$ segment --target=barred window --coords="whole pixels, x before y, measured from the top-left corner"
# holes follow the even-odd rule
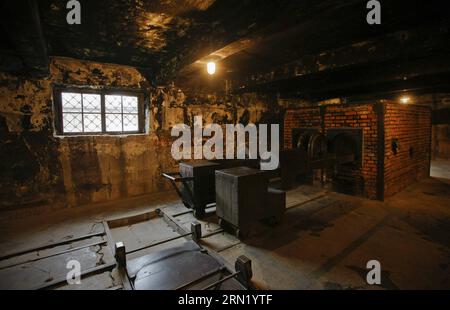
[[[55,106],[57,113],[55,118],[56,122],[55,126],[58,134],[65,135],[86,135],[109,134],[136,134],[144,132],[144,112],[142,100],[142,94],[126,92],[118,93],[102,91],[59,89],[55,91]]]

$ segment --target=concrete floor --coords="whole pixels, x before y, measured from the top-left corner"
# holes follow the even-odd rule
[[[436,160],[432,162],[431,169],[431,175],[433,178],[450,179],[450,161],[448,160]]]
[[[423,180],[383,203],[339,194],[304,186],[288,193],[288,208],[282,223],[275,227],[264,226],[256,227],[250,238],[242,242],[227,234],[219,234],[203,240],[203,245],[210,250],[220,251],[220,255],[231,265],[239,255],[246,255],[253,261],[254,283],[258,288],[267,289],[450,289],[450,165],[446,162],[434,162],[432,169],[433,178]],[[20,218],[20,214],[2,214],[0,220],[0,243],[1,255],[51,242],[61,241],[103,229],[100,222],[106,219],[138,214],[159,208],[175,213],[182,207],[174,193],[162,193],[125,202],[54,211]],[[0,269],[0,288],[32,288],[41,282],[50,281],[59,274],[65,274],[65,262],[71,258],[62,256],[45,262],[33,263],[17,268]],[[121,284],[114,272],[107,272],[89,279],[80,286],[61,288],[106,289],[116,287]],[[94,265],[113,260],[106,247],[91,247],[76,255],[82,258],[83,263]],[[382,268],[382,286],[371,286],[366,283],[366,263],[371,260],[379,260]],[[149,227],[139,226],[113,232],[138,243],[149,238]],[[205,231],[213,231],[218,228],[213,216],[203,223]],[[180,225],[187,225],[191,220],[188,215],[178,219]]]

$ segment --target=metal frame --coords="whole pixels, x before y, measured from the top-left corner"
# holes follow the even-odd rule
[[[143,90],[109,89],[102,88],[100,89],[95,89],[84,87],[62,86],[58,85],[53,87],[54,114],[55,124],[55,131],[58,136],[89,136],[96,135],[100,136],[117,135],[132,135],[143,134],[146,132],[145,127],[145,94]],[[63,122],[62,99],[61,94],[64,92],[70,92],[84,94],[96,94],[101,96],[101,112],[102,132],[97,132],[63,133]],[[105,100],[105,95],[130,96],[134,96],[138,98],[138,131],[130,131],[110,132],[106,131],[106,123]],[[82,110],[82,122],[84,121],[83,112]],[[122,105],[122,110],[120,114],[124,115]]]
[[[218,286],[227,281],[240,275],[240,272],[236,272],[223,278],[223,279],[217,281],[209,285],[202,289],[203,290],[209,290],[213,288],[217,289]]]
[[[191,232],[187,233],[174,237],[163,240],[157,242],[151,243],[142,247],[129,251],[125,251],[125,254],[131,254],[160,245],[174,241],[183,238],[187,237],[191,237],[195,242],[199,241],[202,237],[201,225],[198,223],[191,223]]]
[[[80,250],[94,246],[103,245],[107,243],[106,239],[101,241],[97,242],[73,248],[72,248],[55,253],[39,257],[29,260],[22,262],[15,263],[10,265],[0,267],[0,271],[6,269],[20,265],[29,263],[49,258]]]
[[[227,271],[227,268],[224,266],[221,267],[216,269],[204,275],[198,279],[195,280],[185,284],[181,285],[174,290],[182,290],[201,282],[209,278],[210,277],[222,272]]]
[[[201,225],[196,222],[191,223],[191,232],[187,232],[177,224],[174,218],[184,214],[188,214],[192,212],[182,212],[171,216],[158,209],[154,211],[145,213],[138,215],[122,218],[118,218],[103,222],[111,250],[118,263],[118,270],[124,284],[124,289],[134,289],[131,279],[130,279],[126,269],[127,262],[126,255],[134,253],[153,247],[164,244],[183,238],[191,237],[197,243],[201,242],[201,238],[206,238],[224,232],[223,228],[208,234],[203,235],[201,231]],[[125,225],[130,225],[132,221],[137,222],[154,219],[152,218],[159,217],[165,219],[168,224],[179,232],[181,236],[178,236],[155,242],[131,251],[127,251],[124,242],[116,242],[113,238],[110,230],[109,223],[121,223],[124,225],[118,225],[114,227],[119,227]],[[251,288],[250,278],[251,280],[251,261],[242,255],[235,263],[236,272],[229,275],[214,284],[217,286],[226,281],[235,278],[247,289]],[[216,254],[208,250],[208,254],[219,262],[222,266],[191,282],[180,285],[176,290],[181,290],[201,282],[214,275],[221,272],[231,272],[225,261]],[[172,174],[166,174],[173,182],[181,181],[181,178],[177,178]]]
[[[183,204],[187,207],[191,209],[194,209],[195,203],[195,199],[192,191],[187,182],[193,181],[195,179],[192,177],[182,177],[180,173],[179,172],[176,172],[172,173],[162,173],[162,176],[170,181],[172,185],[183,202]],[[188,198],[192,201],[190,202],[186,201],[184,196],[182,192],[178,186],[179,183],[181,183],[186,191]],[[192,205],[189,204],[192,203]]]
[[[0,261],[4,261],[15,257],[31,253],[53,248],[88,239],[95,237],[102,237],[101,241],[91,243],[73,248],[60,251],[59,252],[43,256],[1,267],[0,270],[2,270],[29,263],[61,255],[94,246],[102,246],[108,244],[108,240],[104,240],[103,237],[108,235],[106,229],[102,232],[88,234],[63,241],[55,243],[51,243],[5,255],[0,257]],[[114,262],[112,263],[104,264],[81,272],[81,278],[94,274],[97,274],[105,271],[114,269],[118,265]],[[63,285],[67,280],[65,276],[50,282],[41,284],[30,289],[32,290],[38,290],[49,289]]]
[[[245,256],[241,256],[236,259],[235,265],[235,270],[236,272],[229,275],[209,285],[201,290],[208,290],[213,288],[218,289],[220,285],[229,280],[235,278],[247,289],[252,289],[251,280],[253,276],[252,265],[252,261]]]
[[[81,272],[80,278],[82,279],[82,278],[87,276],[104,272],[109,270],[113,270],[116,266],[117,265],[114,261],[113,263],[104,264]],[[61,285],[67,282],[67,278],[66,277],[62,277],[58,279],[45,284],[34,287],[32,290],[40,290],[49,289],[60,286]]]
[[[212,283],[201,289],[202,290],[218,289],[220,286],[222,284],[229,280],[236,278],[237,281],[247,289],[252,289],[251,279],[253,275],[251,263],[251,260],[244,256],[240,256],[235,263],[235,268],[236,272],[230,274]],[[210,277],[215,275],[219,273],[229,272],[225,265],[221,267],[216,269],[191,282],[183,284],[174,290],[182,290],[189,287],[202,282]]]
[[[201,219],[205,214],[207,210],[215,207],[217,203],[211,203],[205,206],[197,203],[197,202],[191,188],[187,182],[194,181],[194,177],[184,177],[178,172],[171,173],[162,173],[162,176],[170,181],[173,187],[182,201],[185,206],[191,210],[183,212],[178,214],[171,217],[175,217],[191,213],[194,213],[194,217]],[[180,182],[187,196],[187,198],[179,186]]]
[[[123,285],[123,289],[128,290],[134,289],[127,275],[127,273],[125,269],[119,264],[117,264],[117,268],[118,274],[121,280]],[[113,237],[112,236],[108,222],[109,221],[103,221],[102,223],[105,229],[105,233],[108,240],[108,244],[113,257],[117,258],[116,256],[117,254]]]
[[[326,135],[329,144],[333,143],[338,136],[344,135],[348,136],[352,138],[356,144],[357,150],[355,149],[359,154],[358,157],[354,159],[355,165],[360,170],[364,165],[365,148],[364,147],[365,143],[364,139],[365,139],[364,131],[362,127],[338,127],[336,128],[328,128],[325,135]]]
[[[118,273],[123,284],[123,289],[128,290],[133,290],[134,288],[133,284],[127,272],[126,267],[127,262],[126,257],[127,254],[131,254],[149,248],[185,237],[193,236],[193,233],[188,233],[182,229],[176,224],[174,219],[157,208],[156,210],[133,216],[111,219],[103,222],[105,229],[105,233],[107,237],[111,252],[117,261]],[[182,235],[172,238],[164,240],[127,252],[123,242],[115,241],[111,233],[110,227],[110,223],[123,223],[124,225],[115,225],[115,227],[119,227],[132,224],[130,222],[137,222],[154,219],[155,218],[163,218],[167,221],[169,225],[179,232]],[[192,225],[190,229],[194,229]],[[192,238],[195,242],[195,237]]]
[[[46,249],[53,248],[59,246],[69,244],[78,241],[98,236],[102,236],[106,234],[105,232],[98,232],[77,237],[67,240],[55,243],[49,243],[44,245],[29,249],[20,251],[5,255],[1,257],[0,256],[0,261],[6,260],[13,257],[27,254],[33,252],[41,251]]]
[[[81,272],[81,278],[111,270],[116,269],[123,284],[110,289],[122,289],[126,290],[133,289],[133,285],[128,276],[126,269],[126,255],[138,252],[153,247],[183,238],[191,237],[197,244],[202,238],[206,238],[223,232],[222,229],[202,236],[201,224],[195,222],[191,224],[191,232],[187,233],[180,227],[176,223],[173,217],[159,210],[154,211],[139,215],[107,221],[103,221],[104,231],[85,235],[56,243],[47,244],[37,247],[13,253],[0,257],[0,261],[34,252],[52,248],[95,237],[102,237],[102,240],[77,247],[60,251],[56,253],[51,254],[6,266],[0,268],[0,270],[64,254],[93,246],[104,246],[109,247],[112,256],[116,258],[116,262],[108,263],[85,270]],[[149,244],[140,248],[130,251],[126,251],[125,245],[117,247],[112,236],[108,222],[116,222],[124,221],[124,223],[135,220],[145,219],[149,220],[157,216],[163,218],[180,233],[180,236],[170,238]],[[198,283],[220,272],[228,271],[229,270],[217,256],[212,253],[208,253],[213,257],[222,263],[223,266],[213,271],[190,283],[186,283],[176,289],[183,289]],[[49,282],[40,284],[32,288],[34,290],[42,290],[55,288],[65,284],[67,280],[65,276]],[[237,276],[236,272],[233,277]],[[222,282],[226,281],[225,277]],[[240,283],[246,286],[245,283]]]

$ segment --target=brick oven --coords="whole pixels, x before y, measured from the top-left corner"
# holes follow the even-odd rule
[[[284,124],[284,149],[291,149],[301,145],[301,139],[310,132],[322,132],[328,139],[328,152],[335,154],[341,159],[327,175],[332,175],[333,187],[338,191],[346,193],[364,196],[371,199],[383,200],[401,191],[408,186],[421,178],[429,176],[430,167],[431,135],[431,111],[428,107],[413,105],[406,105],[385,101],[380,102],[308,107],[288,110],[285,115]]]

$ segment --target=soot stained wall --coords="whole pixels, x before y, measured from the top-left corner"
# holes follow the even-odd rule
[[[51,64],[51,73],[48,78],[36,80],[23,78],[0,73],[0,145],[2,149],[0,157],[0,209],[5,210],[42,205],[75,206],[132,197],[171,189],[170,185],[160,176],[163,171],[177,170],[177,164],[171,157],[171,146],[174,139],[169,135],[173,124],[184,123],[191,125],[195,115],[202,115],[205,123],[263,122],[273,123],[278,121],[281,114],[274,100],[251,94],[235,97],[212,94],[189,94],[189,90],[181,90],[173,86],[154,89],[137,69],[123,66],[82,61],[64,58],[53,58]],[[101,136],[55,137],[53,126],[53,106],[52,89],[54,84],[72,86],[89,86],[95,88],[113,88],[138,89],[145,91],[148,110],[148,134],[132,136]]]

